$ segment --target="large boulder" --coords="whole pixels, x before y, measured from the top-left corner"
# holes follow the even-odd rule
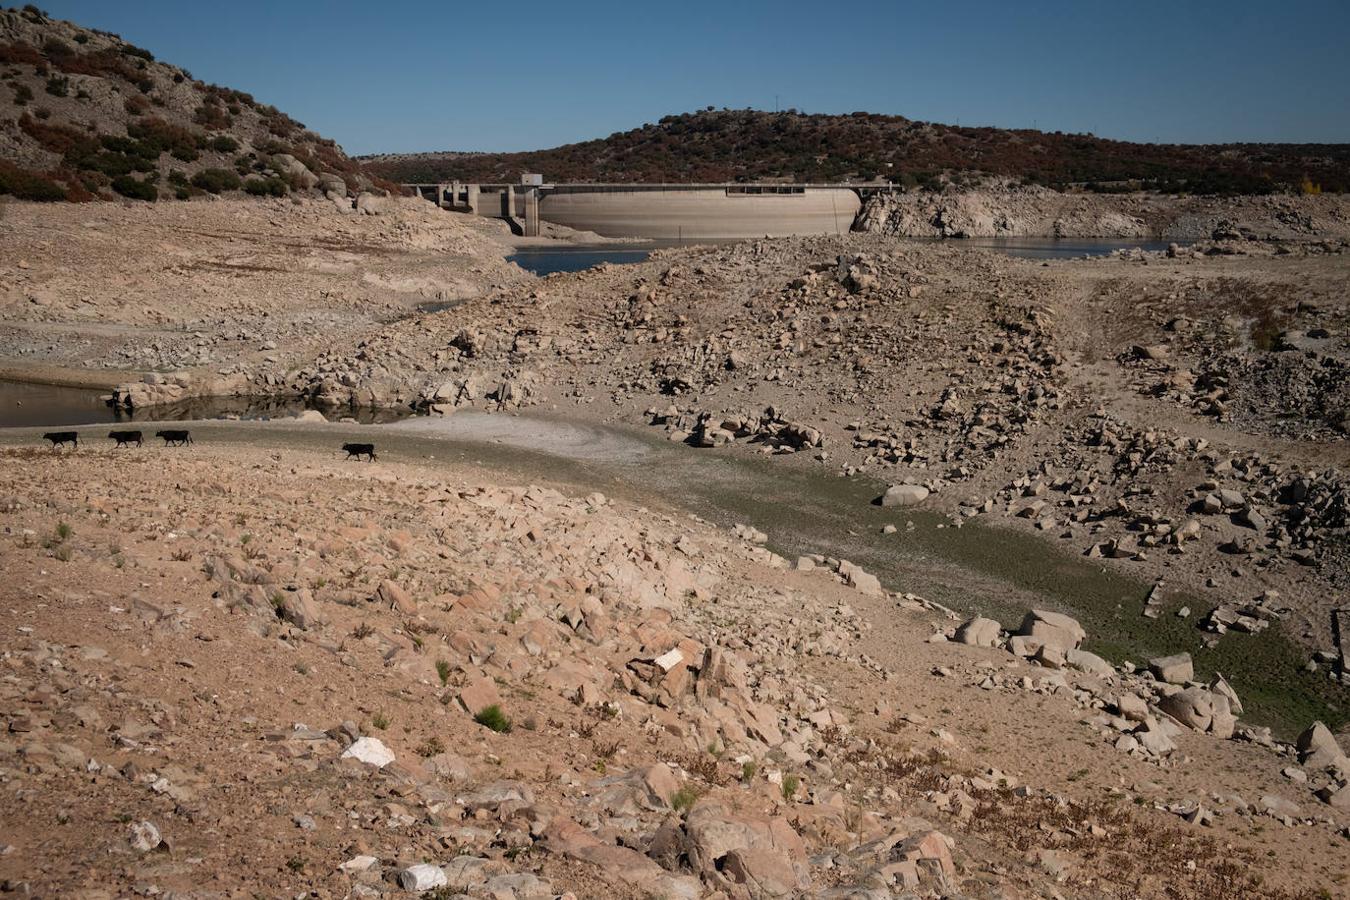
[[[1101,657],[1090,652],[1077,649],[1069,649],[1064,653],[1065,664],[1070,667],[1103,678],[1112,678],[1116,674],[1112,665]]]
[[[1296,742],[1300,763],[1308,767],[1318,769],[1344,762],[1346,754],[1342,751],[1331,731],[1321,721],[1316,721],[1299,736]]]
[[[288,180],[304,189],[314,188],[321,180],[301,162],[292,155],[283,153],[272,156],[270,161],[271,167]]]
[[[1178,748],[1165,727],[1154,717],[1148,715],[1131,734],[1135,739],[1139,748],[1154,756],[1166,756]]]
[[[1198,685],[1194,685],[1164,697],[1157,706],[1160,710],[1178,723],[1198,731],[1211,733],[1222,740],[1233,737],[1237,720],[1232,711],[1229,698],[1224,694],[1215,692]]]
[[[905,483],[907,484],[891,485],[876,502],[883,507],[906,507],[918,505],[928,498],[930,492],[926,487],[917,484]]]
[[[1185,684],[1194,679],[1194,671],[1192,659],[1189,653],[1180,653],[1174,655],[1150,659],[1149,664],[1150,669],[1158,680],[1171,684]]]
[[[997,621],[977,616],[972,618],[959,627],[955,635],[955,640],[960,643],[972,646],[988,647],[992,648],[999,646],[1002,627]]]
[[[1179,723],[1194,730],[1204,732],[1209,730],[1214,714],[1212,696],[1208,690],[1198,686],[1193,686],[1167,696],[1160,701],[1158,707],[1161,711]]]
[[[1062,650],[1076,649],[1086,637],[1086,632],[1076,620],[1064,614],[1043,610],[1031,610],[1026,615],[1017,634],[1036,639],[1043,646],[1050,646]]]
[[[365,215],[380,215],[390,213],[394,208],[394,201],[388,197],[368,192],[362,192],[356,197],[355,208],[358,213]]]
[[[345,197],[347,189],[344,179],[339,174],[328,172],[323,172],[318,175],[317,182],[317,186],[326,193],[331,193],[340,195]]]
[[[307,630],[322,624],[323,618],[308,588],[302,586],[294,590],[285,590],[279,595],[278,614],[287,621],[302,629]]]
[[[786,882],[799,890],[809,887],[805,844],[785,817],[754,818],[732,814],[719,804],[705,802],[697,805],[688,815],[685,822],[686,854],[692,867],[706,876],[725,871],[730,854],[740,851],[737,866],[743,878],[765,878],[764,873],[772,866],[777,866],[778,876],[760,883],[767,889]],[[779,896],[772,892],[756,896]],[[739,882],[751,889],[750,882]]]

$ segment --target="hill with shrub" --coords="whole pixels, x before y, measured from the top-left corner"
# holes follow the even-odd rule
[[[332,191],[345,194],[371,188],[374,182],[336,143],[309,130],[289,116],[243,92],[207,83],[112,34],[53,19],[31,4],[20,9],[0,8],[0,194],[38,201],[129,198],[146,201],[242,191],[254,195],[282,196],[295,192]]]
[[[726,182],[780,179],[801,182],[884,179],[918,187],[977,180],[982,176],[1012,177],[1057,188],[1073,186],[1108,192],[1144,189],[1194,193],[1260,194],[1287,190],[1350,191],[1350,145],[1284,144],[1179,145],[1129,143],[1082,134],[1013,129],[950,126],[870,113],[828,115],[711,109],[662,118],[659,122],[603,138],[539,151],[515,153],[429,153],[362,157],[369,170],[399,183],[459,180],[484,183],[516,181],[522,172],[538,172],[557,182]]]

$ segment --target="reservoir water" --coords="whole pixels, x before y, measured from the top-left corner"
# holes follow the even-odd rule
[[[603,263],[624,264],[638,263],[646,260],[655,246],[644,245],[582,246],[551,248],[529,248],[520,250],[508,256],[507,260],[541,277],[553,273],[582,271]]]
[[[1053,260],[1105,256],[1119,250],[1164,251],[1173,241],[1145,239],[1009,237],[1005,238],[920,238],[900,239],[927,242],[949,242],[955,245],[995,250],[1013,257],[1037,260]],[[582,245],[551,247],[532,247],[519,250],[508,256],[508,260],[541,277],[554,273],[582,271],[602,263],[629,264],[644,262],[655,249],[681,245],[675,241],[609,245]]]
[[[199,398],[161,406],[142,414],[111,407],[104,401],[105,392],[82,388],[19,383],[0,380],[0,427],[46,427],[130,423],[138,420],[161,421],[196,419],[237,419],[260,420],[294,417],[308,406],[300,400],[280,400],[272,398]],[[407,416],[411,413],[393,409],[343,409],[340,415],[353,417],[362,424],[390,422]]]

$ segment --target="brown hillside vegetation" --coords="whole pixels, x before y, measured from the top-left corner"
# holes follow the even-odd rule
[[[156,60],[153,54],[115,35],[56,20],[31,5],[20,9],[0,8],[0,194],[36,201],[110,199],[117,196],[143,200],[243,191],[253,195],[280,196],[317,189],[344,194],[369,189],[373,183],[336,143],[310,131],[286,114],[244,92],[201,82],[184,69]]]
[[[804,182],[884,178],[914,186],[935,184],[943,173],[1013,176],[1053,186],[1087,183],[1104,190],[1146,187],[1202,193],[1261,193],[1301,187],[1341,192],[1350,188],[1350,146],[1302,144],[1160,145],[1108,140],[1091,135],[984,127],[958,127],[862,112],[836,115],[710,109],[665,117],[656,123],[594,140],[534,152],[473,154],[432,153],[371,157],[366,160],[372,170],[397,182],[433,182],[454,179],[481,182],[515,181],[520,172],[542,172],[551,180],[571,182],[718,182],[784,178]]]

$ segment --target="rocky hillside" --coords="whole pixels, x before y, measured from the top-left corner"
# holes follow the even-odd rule
[[[978,175],[1009,176],[1054,186],[1086,184],[1103,191],[1149,188],[1194,193],[1265,193],[1288,189],[1343,191],[1350,189],[1350,145],[1157,145],[1108,140],[1085,134],[952,126],[868,113],[829,115],[710,109],[666,117],[656,123],[604,138],[535,152],[491,154],[435,153],[378,156],[366,160],[372,170],[397,182],[433,182],[454,179],[482,182],[515,181],[521,172],[540,172],[555,181],[715,182],[782,178],[806,182],[883,178],[913,186],[935,186],[947,177],[962,181]]]
[[[41,201],[123,197],[150,200],[239,192],[268,197],[318,190],[343,195],[376,186],[333,141],[317,135],[287,115],[243,92],[201,82],[184,69],[156,60],[153,54],[114,35],[51,18],[32,5],[20,9],[0,8],[0,194]]]
[[[1151,192],[1103,193],[1084,191],[1060,192],[1041,185],[1028,185],[1009,179],[993,179],[979,187],[875,194],[867,199],[854,229],[910,237],[973,238],[1026,236],[1064,238],[1092,237],[1151,238],[1178,241],[1197,240],[1291,242],[1350,239],[1350,196],[1344,194],[1245,196],[1170,196]]]

